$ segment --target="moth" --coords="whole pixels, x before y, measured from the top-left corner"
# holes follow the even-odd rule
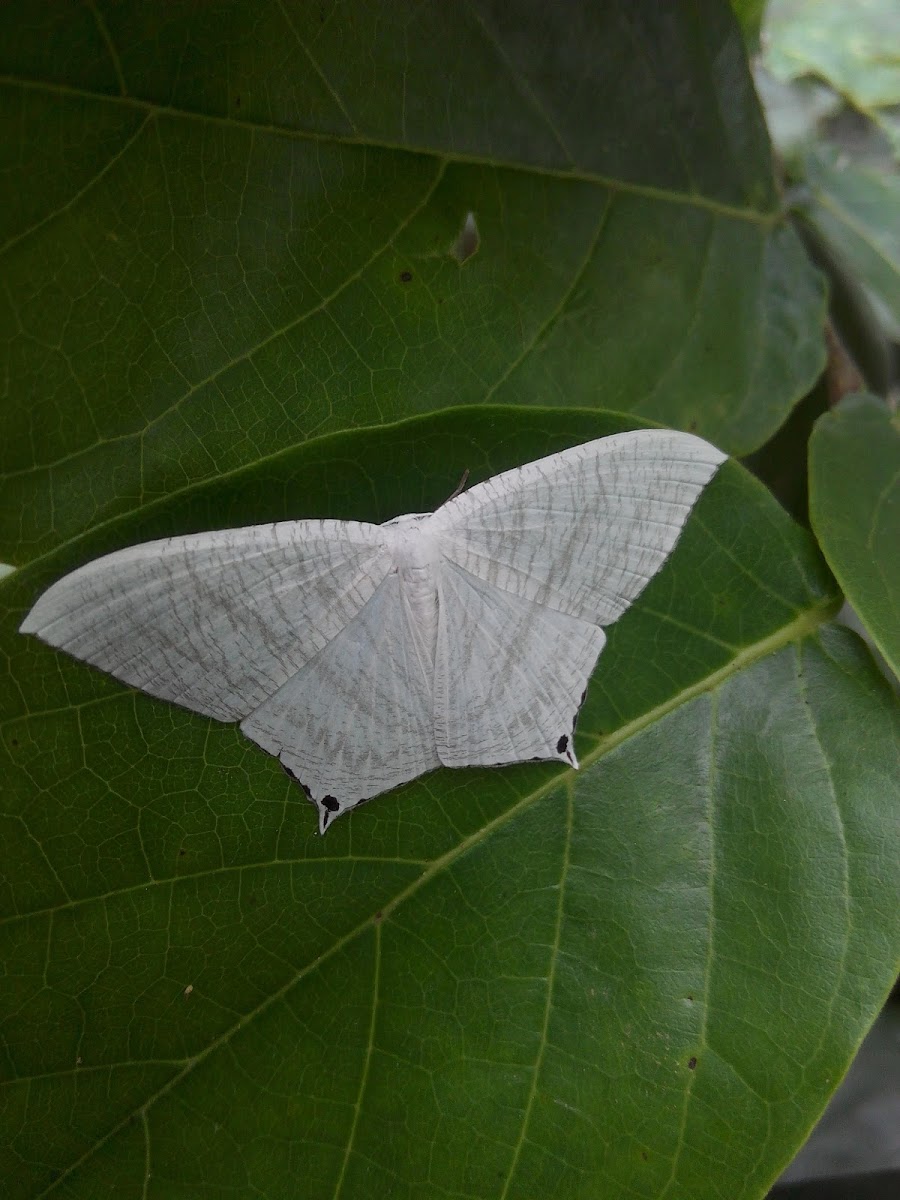
[[[357,804],[438,767],[490,766],[554,758],[576,768],[573,725],[608,628],[633,603],[668,558],[698,497],[726,456],[699,437],[667,430],[639,430],[590,441],[491,478],[430,512],[401,515],[381,525],[335,520],[298,520],[166,538],[121,550],[89,563],[60,579],[39,598],[20,629],[150,694],[223,722],[239,721],[244,734],[281,761],[318,809],[320,832]]]

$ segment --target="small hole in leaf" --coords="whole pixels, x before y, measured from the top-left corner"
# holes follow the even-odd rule
[[[452,249],[452,253],[458,263],[463,264],[476,253],[480,245],[480,237],[474,213],[468,212]]]
[[[399,280],[403,283],[407,283],[412,281],[413,277],[413,273],[409,270],[403,270],[399,276]]]
[[[693,1071],[697,1065],[697,1059],[694,1055],[688,1060],[688,1068]]]

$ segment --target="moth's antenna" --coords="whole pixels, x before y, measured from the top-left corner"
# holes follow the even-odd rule
[[[468,468],[466,468],[461,478],[459,483],[453,492],[443,504],[446,504],[457,498],[463,491],[467,483],[470,473]]]

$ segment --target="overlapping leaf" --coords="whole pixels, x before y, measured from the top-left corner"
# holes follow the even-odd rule
[[[792,79],[808,73],[819,76],[880,125],[896,150],[900,149],[900,122],[897,115],[900,102],[900,14],[893,0],[858,0],[850,6],[839,0],[770,0],[765,16],[764,59],[767,68],[781,79]]]
[[[761,445],[807,389],[822,362],[822,289],[776,205],[767,139],[736,27],[725,5],[574,4],[564,14],[533,3],[285,5],[276,1],[203,5],[38,3],[0,8],[0,119],[9,156],[0,221],[6,420],[0,462],[7,479],[0,505],[0,558],[21,565],[89,526],[329,431],[366,426],[455,405],[488,401],[628,410],[705,434],[735,453]],[[452,250],[469,211],[477,220],[480,248],[462,266]]]
[[[895,340],[900,339],[900,233],[897,228],[900,221],[900,177],[881,171],[869,170],[840,162],[837,154],[823,147],[807,156],[804,163],[805,190],[800,205],[806,217],[830,244],[839,258],[856,275],[873,304],[888,335]]]
[[[900,69],[892,53],[900,36],[900,19],[895,6],[888,0],[860,0],[852,9],[834,0],[775,0],[769,6],[766,17],[768,56],[771,67],[783,78],[805,73],[818,74],[864,107],[900,103]]]
[[[817,422],[810,443],[810,518],[825,554],[846,595],[895,673],[900,674],[900,557],[896,551],[900,542],[900,428],[896,417],[882,401],[870,396],[851,396]]]

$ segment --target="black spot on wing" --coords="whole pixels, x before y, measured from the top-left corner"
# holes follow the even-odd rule
[[[558,739],[556,747],[557,752],[561,754],[565,752],[568,746],[569,739],[567,735],[563,735]]]
[[[321,805],[330,813],[335,813],[339,811],[340,805],[338,800],[333,795],[325,795],[321,801]]]

